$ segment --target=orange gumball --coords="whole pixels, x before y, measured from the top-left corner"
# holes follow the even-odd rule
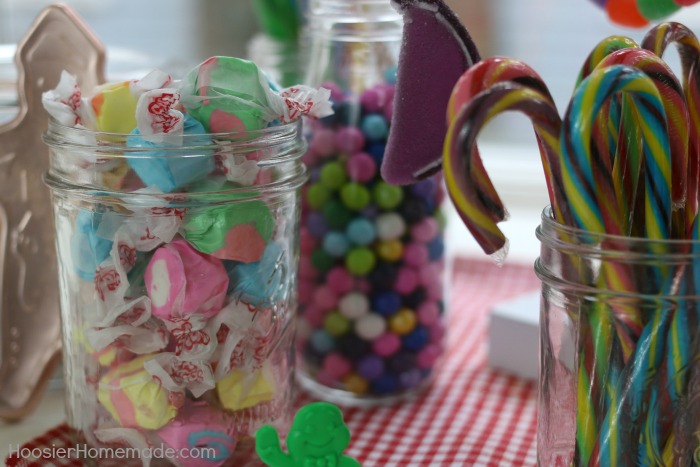
[[[642,27],[647,25],[649,21],[641,15],[638,8],[635,0],[609,0],[606,8],[609,18],[614,22],[621,25],[631,27]]]

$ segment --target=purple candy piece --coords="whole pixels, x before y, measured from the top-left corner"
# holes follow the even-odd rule
[[[442,0],[395,0],[394,4],[405,19],[404,38],[400,54],[392,126],[381,170],[382,177],[391,184],[408,184],[435,173],[441,166],[443,144],[447,129],[446,111],[452,90],[461,75],[480,58],[475,45],[465,28],[456,16]]]
[[[313,212],[308,215],[306,222],[306,226],[309,232],[316,237],[323,237],[328,230],[327,225],[324,218],[322,214],[318,212]]]
[[[382,359],[378,357],[370,355],[361,359],[358,363],[356,368],[358,373],[364,378],[371,381],[379,377],[384,371],[384,363]]]
[[[399,375],[399,381],[400,385],[404,388],[412,388],[418,385],[424,378],[420,369],[412,369]]]

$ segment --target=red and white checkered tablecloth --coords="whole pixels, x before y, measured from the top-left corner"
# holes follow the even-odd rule
[[[447,355],[431,387],[414,400],[394,405],[367,409],[354,408],[345,410],[345,418],[353,437],[347,454],[356,457],[365,467],[380,466],[395,467],[421,466],[534,466],[536,462],[536,384],[489,369],[486,362],[488,311],[492,304],[540,288],[531,266],[510,265],[500,268],[486,261],[457,260],[454,270]],[[70,447],[69,428],[62,425],[25,444],[23,448]],[[9,466],[32,467],[81,467],[77,460],[60,459],[22,460],[9,457],[5,464]],[[302,394],[298,402],[305,403],[311,401]]]

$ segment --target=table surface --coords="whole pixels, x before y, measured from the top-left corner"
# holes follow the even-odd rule
[[[367,409],[353,408],[343,410],[353,438],[347,453],[357,458],[365,466],[532,466],[536,465],[536,384],[490,369],[486,364],[488,311],[493,304],[539,288],[539,283],[530,265],[507,265],[501,268],[487,261],[459,259],[455,263],[451,292],[447,354],[432,385],[414,399],[398,404]],[[63,419],[61,391],[48,392],[38,411],[21,423],[14,425],[0,424],[0,459],[5,458],[10,448],[23,443],[28,447],[61,446],[67,442],[65,425],[42,437],[38,436]],[[75,461],[62,460],[29,462],[25,459],[20,465],[24,467],[79,466]],[[309,402],[308,396],[301,394],[300,402]]]

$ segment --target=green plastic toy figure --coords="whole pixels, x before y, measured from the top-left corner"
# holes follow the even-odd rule
[[[304,406],[297,412],[287,438],[288,455],[281,449],[278,433],[272,426],[266,425],[260,428],[256,434],[256,450],[261,460],[270,467],[361,467],[360,463],[353,458],[343,454],[350,441],[350,431],[344,422],[341,410],[333,404],[322,402],[316,402]]]

